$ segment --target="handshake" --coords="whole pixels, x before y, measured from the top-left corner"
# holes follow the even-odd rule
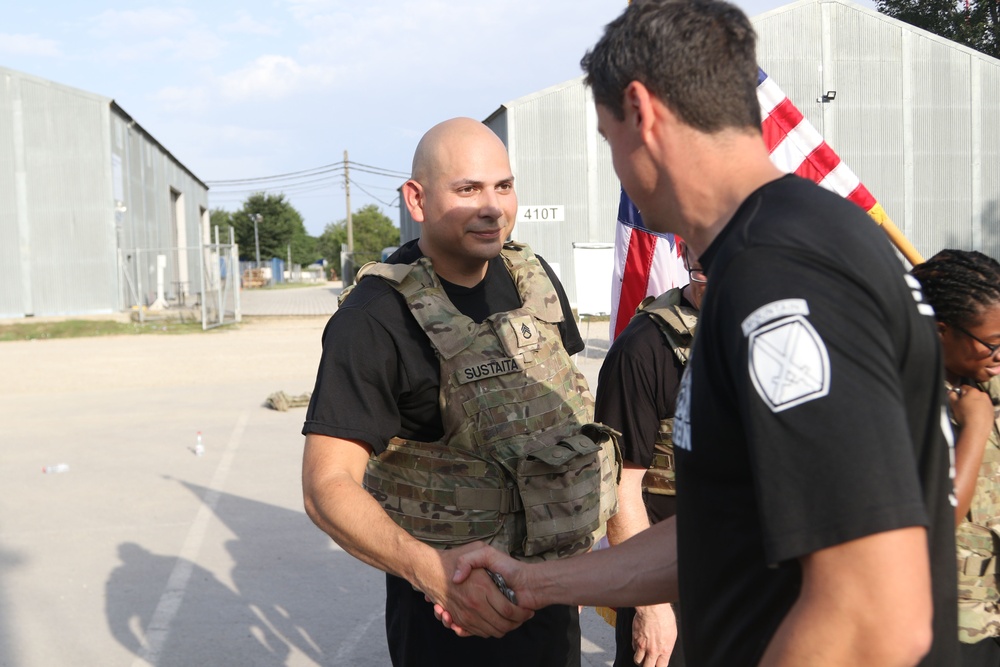
[[[426,599],[434,604],[435,617],[459,636],[502,637],[534,616],[534,610],[552,603],[543,600],[530,589],[529,576],[535,566],[520,562],[482,542],[477,542],[458,548],[439,552],[446,579],[442,596],[431,596],[425,592]]]
[[[416,585],[434,605],[436,618],[460,636],[500,637],[515,629],[533,616],[533,611],[554,604],[600,606],[642,606],[677,601],[678,595],[675,517],[658,523],[619,545],[562,559],[530,563],[520,562],[480,541],[445,551],[434,551],[440,561],[433,564],[433,580],[424,585]]]

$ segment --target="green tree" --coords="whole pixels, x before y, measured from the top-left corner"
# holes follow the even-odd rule
[[[352,213],[352,223],[354,240],[355,266],[357,268],[370,261],[380,260],[382,248],[398,245],[400,238],[400,230],[376,205],[370,204]],[[342,271],[340,254],[342,245],[346,245],[347,241],[346,219],[327,225],[323,233],[317,240],[316,251],[329,261],[330,265],[340,275]]]
[[[221,208],[214,208],[210,210],[210,223],[211,231],[210,242],[215,243],[215,230],[218,226],[219,243],[228,243],[230,237],[228,228],[232,227],[231,213]]]
[[[1000,0],[876,0],[876,9],[882,13],[956,42],[963,44],[993,57],[1000,57]]]
[[[275,257],[287,259],[289,245],[292,251],[292,262],[296,264],[309,264],[316,260],[315,238],[308,236],[301,215],[285,198],[284,194],[255,193],[248,197],[240,210],[229,215],[235,231],[236,241],[239,245],[241,260],[256,260],[257,241],[259,243],[261,263]],[[256,233],[254,219],[257,214]]]

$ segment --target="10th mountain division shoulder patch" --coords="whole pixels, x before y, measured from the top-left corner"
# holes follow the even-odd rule
[[[825,343],[803,313],[784,317],[755,329],[749,335],[748,345],[749,373],[756,391],[772,412],[779,412],[827,395],[830,382],[830,368],[828,352]]]

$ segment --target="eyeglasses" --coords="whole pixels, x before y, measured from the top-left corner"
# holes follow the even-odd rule
[[[689,278],[691,282],[701,284],[707,284],[707,277],[703,269],[699,267],[695,268],[691,268],[690,263],[691,265],[686,249],[683,255],[684,265],[689,274]]]
[[[953,325],[955,329],[956,329],[968,336],[988,349],[991,357],[996,355],[999,350],[1000,352],[1000,343],[996,344],[990,344],[979,338],[960,326]]]

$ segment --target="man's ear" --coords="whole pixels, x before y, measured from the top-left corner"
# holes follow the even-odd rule
[[[945,333],[949,328],[948,325],[942,322],[936,322],[936,327],[939,337],[943,337]]]
[[[402,198],[413,220],[419,223],[424,221],[425,217],[424,206],[424,194],[422,185],[413,179],[409,179],[402,185]]]
[[[652,104],[652,93],[641,82],[631,81],[625,89],[623,97],[623,109],[626,122],[643,134],[647,134],[654,119]]]

